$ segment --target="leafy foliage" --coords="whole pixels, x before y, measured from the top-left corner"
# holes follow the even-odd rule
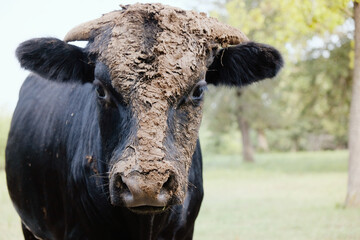
[[[264,130],[272,150],[284,150],[346,148],[352,73],[353,44],[351,40],[353,36],[352,2],[343,0],[307,0],[303,1],[271,0],[232,0],[224,2],[216,2],[220,10],[222,6],[226,11],[218,11],[211,14],[242,30],[252,40],[269,44],[279,49],[285,57],[286,66],[277,79],[262,82],[242,90],[241,97],[235,90],[225,93],[219,91],[210,93],[212,107],[206,107],[205,117],[211,119],[211,123],[207,124],[211,130],[227,134],[231,131],[236,130],[236,115],[240,114],[251,124],[251,128]],[[255,130],[252,137],[256,143]],[[216,98],[221,104],[214,104]]]

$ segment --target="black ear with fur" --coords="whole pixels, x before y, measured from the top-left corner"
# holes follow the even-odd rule
[[[92,82],[94,78],[94,65],[90,63],[89,57],[82,48],[68,44],[56,38],[38,38],[26,41],[20,44],[16,51],[16,55],[22,67],[36,73],[45,78],[52,80],[65,82],[66,81],[71,81]]]
[[[268,45],[251,42],[247,42],[239,45],[221,49],[216,55],[206,74],[206,81],[211,84],[218,85],[236,86],[241,87],[266,78],[272,78],[277,74],[283,65],[283,60],[281,54],[274,48]]]

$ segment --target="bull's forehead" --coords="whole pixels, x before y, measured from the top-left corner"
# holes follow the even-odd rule
[[[133,5],[125,10],[114,13],[111,20],[113,24],[107,29],[108,33],[100,35],[93,41],[99,41],[99,60],[108,66],[113,87],[117,90],[131,107],[137,123],[136,133],[124,154],[127,160],[135,163],[166,159],[167,150],[166,139],[169,134],[168,117],[168,110],[193,88],[196,83],[204,78],[208,63],[211,58],[211,49],[216,48],[216,44],[209,40],[211,29],[207,29],[207,21],[204,15],[155,4],[156,5]],[[187,169],[195,148],[202,111],[201,106],[196,109],[192,108],[186,109],[186,124],[176,123],[180,119],[175,119],[175,128],[171,134],[174,136],[178,153]],[[150,169],[146,164],[141,164],[142,172]]]
[[[204,77],[210,54],[210,49],[216,46],[205,38],[210,30],[206,28],[203,15],[193,12],[189,12],[154,4],[156,5],[142,5],[121,11],[115,17],[114,23],[109,30],[110,34],[106,37],[105,44],[100,51],[100,60],[109,66],[113,87],[122,94],[126,101],[130,101],[131,95],[136,95],[137,100],[142,97],[147,98],[176,98],[182,95],[198,81]]]

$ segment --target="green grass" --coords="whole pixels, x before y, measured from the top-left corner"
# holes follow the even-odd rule
[[[241,163],[238,156],[229,157],[219,156],[205,156],[205,170],[204,174],[205,190],[205,197],[195,229],[195,239],[213,239],[272,240],[289,240],[336,240],[360,240],[360,209],[344,209],[343,204],[346,192],[347,175],[346,170],[347,152],[323,152],[313,153],[294,153],[262,154],[257,156],[257,163],[253,164]]]
[[[239,156],[204,156],[204,172],[205,198],[198,218],[196,223],[194,239],[255,240],[360,240],[360,209],[344,209],[343,204],[346,192],[347,176],[347,152],[343,151],[335,152],[285,153],[261,154],[257,155],[255,164],[242,163]],[[21,239],[21,234],[19,220],[13,208],[7,195],[4,172],[0,170],[0,239]]]
[[[11,202],[7,191],[5,174],[4,170],[0,170],[0,240],[16,240],[23,239],[22,234],[20,220]]]
[[[10,117],[8,116],[4,116],[0,114],[0,170],[4,169],[5,162],[4,158],[5,154],[5,150],[7,139],[8,134],[10,126]],[[1,108],[0,106],[0,110],[1,112]]]

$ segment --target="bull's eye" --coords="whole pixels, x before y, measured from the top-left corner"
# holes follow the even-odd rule
[[[103,99],[107,98],[106,97],[106,93],[103,87],[101,86],[97,86],[96,89],[96,91],[98,98]]]
[[[191,92],[190,96],[189,96],[191,101],[198,101],[202,99],[205,91],[207,90],[207,82],[206,84],[205,80],[201,80],[203,81],[198,82]]]
[[[99,100],[102,102],[109,104],[111,102],[111,98],[109,93],[107,89],[105,87],[101,81],[97,80],[94,81],[94,82],[96,94]]]
[[[191,91],[181,98],[175,108],[176,109],[177,109],[184,105],[191,104],[196,107],[199,106],[202,101],[204,94],[207,89],[207,84],[205,80],[201,80],[193,87]]]

